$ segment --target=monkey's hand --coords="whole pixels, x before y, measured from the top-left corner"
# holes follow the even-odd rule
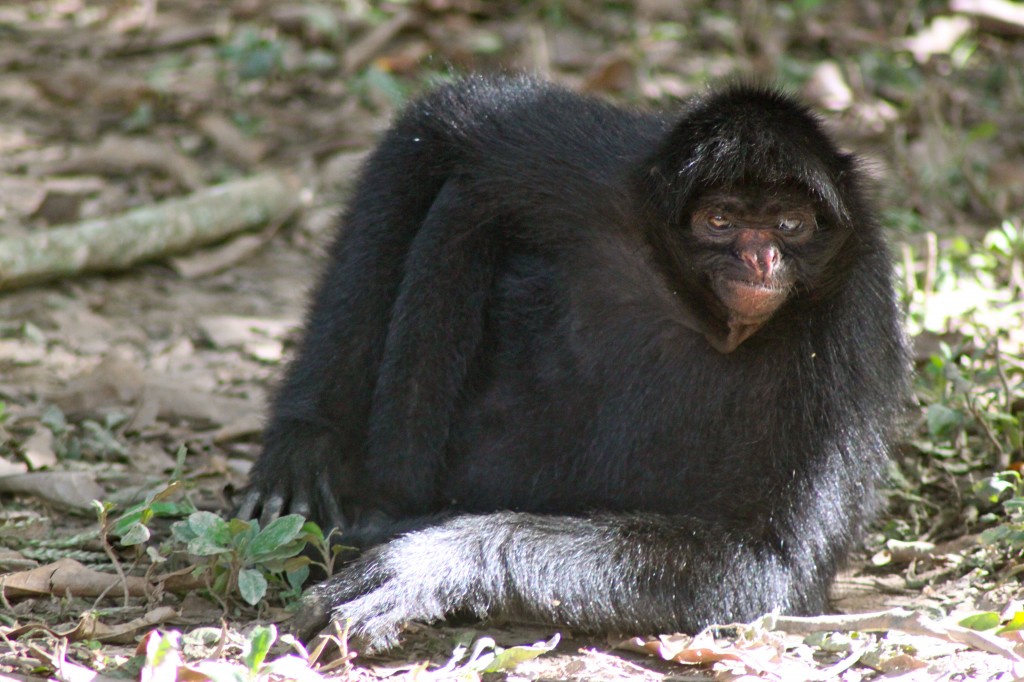
[[[286,422],[273,425],[266,435],[264,451],[250,475],[250,485],[242,494],[235,512],[238,517],[245,519],[259,518],[261,525],[265,526],[283,514],[295,513],[318,522],[326,533],[333,527],[345,532],[352,523],[352,511],[345,508],[341,502],[351,496],[358,486],[352,464],[347,461],[330,432],[316,429],[309,424],[298,422]]]
[[[501,534],[479,534],[480,523],[495,519],[495,515],[478,517],[464,516],[433,527],[407,534],[370,550],[327,581],[314,587],[306,594],[290,628],[299,638],[307,641],[332,620],[349,624],[349,631],[356,646],[365,651],[380,651],[397,645],[402,627],[409,621],[434,622],[455,611],[470,613],[481,618],[489,613],[497,595],[501,595],[504,572],[500,560],[496,566],[491,560],[498,559],[504,544]]]

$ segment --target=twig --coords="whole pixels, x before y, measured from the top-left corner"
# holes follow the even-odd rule
[[[411,10],[400,10],[391,18],[371,30],[364,36],[356,42],[348,47],[343,57],[342,68],[344,73],[351,74],[357,71],[371,61],[400,31],[413,24],[416,14]]]
[[[846,631],[884,631],[897,630],[908,634],[928,636],[954,643],[963,644],[984,652],[999,655],[1016,662],[1024,662],[1024,658],[1019,655],[1009,643],[994,636],[953,624],[946,625],[930,619],[918,612],[898,608],[887,611],[856,614],[803,617],[772,615],[766,616],[762,622],[767,629],[780,631],[790,634],[807,634],[817,632]]]
[[[937,276],[938,258],[938,253],[937,236],[935,232],[929,231],[925,233],[927,254],[925,274],[923,286],[924,299],[926,303],[931,299],[934,293]]]
[[[1003,365],[1001,352],[998,338],[993,338],[993,354],[996,371],[1005,395],[1005,400],[1004,411],[1008,414],[1012,414],[1013,410],[1013,395],[1005,369]]]
[[[102,515],[99,537],[103,550],[112,563],[121,583],[124,593],[124,607],[128,608],[130,604],[130,591],[128,586],[127,577],[113,548],[109,541],[109,537],[108,532],[109,526],[105,511]],[[113,587],[113,582],[101,591],[93,605],[94,611],[100,602]]]

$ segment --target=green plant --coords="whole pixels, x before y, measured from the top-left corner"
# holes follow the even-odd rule
[[[70,423],[62,411],[56,405],[48,405],[40,416],[39,423],[53,434],[55,452],[61,460],[102,459],[125,459],[128,455],[128,449],[119,439],[118,430],[128,421],[128,414],[113,412],[104,415],[102,422],[91,419],[85,419],[79,423]]]
[[[283,588],[283,596],[295,598],[301,593],[301,586],[308,576],[310,559],[299,554],[310,540],[323,536],[319,528],[299,515],[290,515],[278,518],[261,530],[257,522],[238,519],[225,520],[210,512],[198,511],[172,526],[173,539],[184,544],[187,553],[204,559],[195,571],[197,576],[205,575],[211,590],[216,596],[230,598],[237,592],[247,604],[254,605],[266,596],[269,584],[274,582]]]
[[[988,453],[984,460],[973,464],[985,464],[998,471],[1006,469],[1012,462],[1024,459],[1024,403],[1020,398],[1021,386],[1012,384],[1010,376],[1018,374],[1024,369],[1018,360],[1002,356],[997,340],[982,348],[972,348],[956,353],[946,344],[941,344],[941,351],[931,357],[919,376],[919,394],[926,406],[925,418],[928,434],[934,441],[918,446],[923,450],[942,456],[962,454],[967,462],[976,453]]]
[[[181,634],[175,631],[150,633],[146,641],[146,657],[141,675],[142,679],[157,680],[183,679],[216,682],[268,682],[272,680],[284,679],[313,682],[323,679],[320,674],[311,669],[311,661],[300,656],[285,655],[267,663],[267,657],[272,646],[278,638],[276,626],[256,626],[249,634],[242,663],[219,660],[205,660],[187,664],[182,655]],[[302,654],[306,654],[301,646],[290,640]]]
[[[181,485],[180,481],[173,481],[167,485],[156,489],[147,494],[143,501],[131,506],[115,519],[110,528],[110,533],[117,537],[121,546],[134,546],[143,544],[151,538],[151,532],[148,525],[155,517],[183,517],[195,512],[196,508],[189,499],[175,500],[170,499],[180,491]]]
[[[1024,480],[1019,472],[1010,470],[999,472],[983,479],[975,485],[973,491],[982,503],[989,505],[999,505],[1004,515],[1003,522],[985,530],[981,535],[982,541],[989,544],[1005,544],[1016,550],[1024,546],[1024,493]],[[1000,518],[993,512],[980,517],[982,521],[996,521]]]
[[[262,79],[273,75],[281,70],[283,62],[283,45],[273,32],[263,31],[254,26],[243,26],[233,34],[229,42],[220,49],[221,58],[233,64],[238,77],[243,80]]]

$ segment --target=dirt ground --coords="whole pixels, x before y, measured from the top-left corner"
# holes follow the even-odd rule
[[[216,246],[158,258],[118,272],[84,274],[0,293],[0,478],[0,515],[0,574],[15,575],[70,556],[88,570],[111,571],[110,552],[95,536],[70,542],[96,528],[94,497],[126,506],[173,474],[180,445],[188,447],[183,480],[197,508],[225,512],[257,453],[267,396],[290,352],[305,301],[356,166],[403,97],[422,88],[426,78],[454,70],[502,67],[541,70],[575,87],[646,105],[691,92],[707,78],[776,69],[788,25],[775,26],[741,51],[732,43],[717,45],[715,36],[757,21],[770,3],[737,3],[736,9],[697,16],[698,8],[651,2],[632,13],[601,3],[492,3],[436,0],[413,3],[132,1],[61,0],[0,6],[0,240],[17,239],[52,227],[114,215],[260,172],[299,178],[302,207],[289,218]],[[768,628],[705,643],[702,666],[612,648],[616,642],[573,639],[567,632],[555,650],[501,674],[511,679],[794,679],[1013,679],[1024,675],[1022,655],[964,638],[944,625],[936,635],[901,627],[835,648]],[[226,612],[213,602],[171,590],[123,601],[115,588],[104,597],[65,591],[7,592],[0,608],[0,676],[72,678],[78,667],[107,675],[133,655],[144,624],[116,636],[68,634],[91,611],[108,625],[129,622],[169,605],[157,624],[163,630],[230,624],[224,651],[198,647],[186,653],[196,660],[237,656],[250,624],[283,617],[279,610]],[[848,614],[912,606],[947,624],[975,610],[1012,611],[1024,595],[1011,575],[992,574],[990,552],[971,536],[952,538],[950,543],[880,567],[862,553],[837,587],[837,610]],[[347,679],[437,679],[477,674],[461,667],[429,677],[416,664],[444,665],[457,638],[469,631],[509,646],[549,640],[556,629],[494,626],[414,628],[403,651],[387,659],[360,659],[331,673]],[[834,115],[860,124],[845,130],[889,173],[900,161],[879,151],[887,142],[871,125],[896,126],[883,112]],[[710,46],[696,56],[670,37],[639,37],[635,22],[701,26],[694,45]],[[1014,206],[1024,171],[1005,144],[998,206]],[[1009,63],[1024,62],[1020,41],[986,45]],[[1019,110],[998,122],[1003,135],[1020,133]],[[865,27],[855,40],[894,41]],[[925,195],[912,194],[907,201],[932,206]]]

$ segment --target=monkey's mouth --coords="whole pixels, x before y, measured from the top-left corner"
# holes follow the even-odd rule
[[[788,294],[788,288],[741,280],[731,280],[723,283],[721,295],[722,301],[729,310],[730,321],[751,324],[763,323],[779,308],[786,299]]]

